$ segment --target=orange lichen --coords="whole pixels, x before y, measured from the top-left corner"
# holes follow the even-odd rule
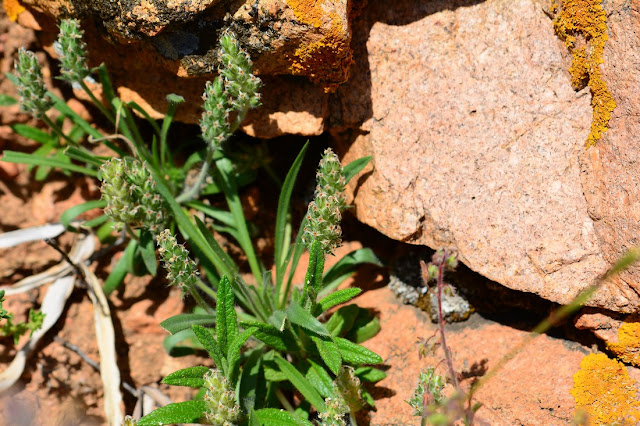
[[[327,14],[322,6],[325,0],[287,0],[287,5],[291,7],[297,20],[304,24],[319,28],[330,19],[331,25],[328,31],[319,39],[299,46],[294,52],[290,69],[294,75],[305,75],[315,82],[321,82],[325,84],[325,91],[333,91],[340,84],[348,79],[349,69],[353,61],[347,25],[335,11]]]
[[[624,323],[618,330],[618,342],[607,342],[606,345],[609,350],[619,359],[624,362],[636,366],[640,366],[640,323],[636,322],[632,323]]]
[[[592,99],[593,117],[590,132],[586,142],[587,146],[594,145],[608,128],[608,124],[616,104],[602,77],[599,65],[603,63],[603,54],[605,43],[608,39],[606,13],[602,7],[601,0],[562,0],[562,5],[553,22],[556,33],[564,42],[569,51],[574,56],[569,70],[574,88],[579,89],[589,86],[592,93]],[[557,11],[558,7],[554,0],[552,11]]]
[[[20,14],[26,10],[18,0],[3,0],[3,6],[6,12],[9,19],[15,22]]]
[[[634,381],[630,378],[624,365],[618,361],[609,359],[604,353],[587,355],[581,362],[580,369],[573,377],[574,385],[571,393],[576,402],[577,410],[584,410],[589,416],[589,424],[604,425],[628,425],[640,423],[640,403],[638,399]]]

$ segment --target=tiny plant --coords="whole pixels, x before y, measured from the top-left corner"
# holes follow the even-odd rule
[[[197,310],[166,319],[161,325],[171,333],[164,345],[173,354],[182,341],[198,342],[191,350],[205,349],[215,367],[196,366],[165,376],[164,383],[203,389],[204,398],[171,404],[138,419],[126,418],[126,425],[197,423],[221,425],[244,424],[309,424],[338,425],[355,424],[355,412],[375,402],[361,382],[376,382],[386,375],[370,365],[382,363],[381,357],[359,344],[377,334],[380,322],[370,312],[353,303],[342,306],[361,292],[358,288],[336,289],[361,263],[381,264],[370,249],[354,250],[325,271],[325,260],[342,242],[341,217],[347,206],[343,192],[347,182],[367,164],[370,158],[359,159],[343,167],[332,149],[325,150],[318,168],[315,195],[296,234],[290,209],[292,193],[309,143],[303,146],[280,187],[276,217],[273,268],[257,255],[240,199],[244,170],[225,143],[241,125],[249,110],[260,106],[260,79],[253,75],[251,60],[231,30],[222,31],[219,40],[219,75],[205,86],[200,126],[203,148],[178,165],[169,146],[169,130],[182,96],[167,95],[168,107],[164,120],[157,122],[137,103],[121,101],[114,91],[105,64],[89,70],[79,20],[63,20],[55,47],[61,63],[61,79],[86,92],[96,108],[105,116],[114,133],[103,134],[70,109],[65,102],[46,89],[35,54],[21,49],[16,62],[16,74],[9,77],[19,88],[22,109],[46,123],[50,131],[18,124],[13,130],[40,143],[41,147],[30,155],[6,150],[2,161],[25,163],[37,168],[36,179],[44,179],[54,167],[66,173],[81,173],[101,180],[101,198],[71,208],[63,214],[60,221],[72,231],[79,231],[73,219],[92,208],[103,208],[104,215],[83,223],[80,228],[96,228],[99,239],[116,244],[126,240],[125,252],[106,279],[103,290],[108,295],[118,287],[128,272],[135,272],[137,264],[156,275],[158,254],[170,285],[176,285],[197,303]],[[252,276],[248,284],[239,273],[240,268],[212,235],[221,232],[237,242],[244,254]],[[304,283],[295,283],[293,277],[305,249],[310,252]],[[85,140],[106,145],[113,155],[98,156],[82,145]],[[225,199],[228,209],[214,207],[203,198],[217,195]],[[86,83],[92,80],[102,88],[103,99],[97,99]],[[140,117],[148,122],[149,136],[137,126]],[[205,220],[189,213],[197,210]]]
[[[4,309],[2,305],[5,299],[4,298],[5,291],[0,289],[0,320],[6,320],[0,324],[0,336],[7,337],[13,337],[14,341],[14,344],[17,344],[21,336],[28,332],[32,335],[37,330],[41,328],[45,317],[44,313],[31,309],[29,312],[29,321],[27,322],[13,323],[13,314]]]

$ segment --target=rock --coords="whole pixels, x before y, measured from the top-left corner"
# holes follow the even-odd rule
[[[134,1],[130,0],[83,2],[63,0],[23,0],[24,7],[38,19],[33,25],[49,30],[45,44],[52,44],[56,32],[52,27],[53,19],[72,16],[81,18],[92,64],[107,63],[117,89],[123,100],[137,102],[150,108],[152,117],[160,117],[166,109],[165,95],[174,92],[184,96],[188,102],[178,110],[178,120],[195,123],[200,117],[201,96],[205,82],[214,78],[217,72],[217,39],[223,29],[230,28],[236,33],[254,61],[254,69],[266,82],[263,92],[265,107],[253,113],[245,129],[249,134],[267,138],[285,134],[318,135],[324,131],[323,121],[327,114],[327,92],[347,79],[352,61],[350,17],[352,0],[247,0],[230,3],[213,0],[160,2],[156,0]],[[292,80],[290,76],[307,77]]]
[[[477,413],[477,424],[493,424],[497,425],[516,424],[555,425],[568,424],[573,420],[575,404],[570,392],[573,386],[573,375],[578,371],[581,360],[589,351],[580,344],[543,335],[526,346],[476,394],[474,401],[484,404]],[[370,424],[418,424],[417,418],[412,416],[412,409],[405,401],[411,397],[421,370],[439,363],[438,371],[442,376],[446,371],[440,350],[436,355],[419,359],[416,338],[427,338],[435,334],[436,326],[430,322],[426,314],[397,300],[388,287],[368,291],[353,301],[361,306],[373,309],[379,314],[381,329],[380,334],[362,344],[380,355],[388,366],[387,377],[369,389],[375,399],[377,411],[370,411]],[[451,348],[454,364],[459,373],[463,373],[462,388],[467,389],[474,380],[496,365],[501,358],[527,337],[529,333],[473,315],[469,321],[453,325],[447,325],[447,341]],[[639,371],[634,368],[629,368],[632,375]]]
[[[618,104],[607,131],[594,148],[584,148],[592,120],[589,89],[573,91],[569,74],[570,54],[556,34],[544,2],[534,0],[467,2],[432,1],[428,3],[404,0],[389,8],[385,3],[371,2],[354,26],[355,78],[339,88],[332,102],[331,123],[338,144],[342,144],[345,163],[365,155],[374,155],[374,163],[349,185],[357,218],[393,239],[434,247],[455,247],[462,262],[479,273],[510,288],[536,294],[554,302],[567,303],[608,268],[626,248],[636,244],[640,223],[639,176],[634,163],[640,151],[637,136],[640,132],[638,87],[640,74],[627,71],[637,68],[639,40],[635,37],[638,11],[627,2],[608,2],[610,41],[605,44],[603,74]],[[634,269],[602,287],[588,304],[628,313],[640,307],[638,269]],[[359,130],[346,136],[340,131],[359,125]]]

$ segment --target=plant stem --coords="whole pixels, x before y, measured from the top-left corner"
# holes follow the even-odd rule
[[[44,114],[43,114],[41,118],[53,131],[70,144],[73,145],[77,145],[77,143],[68,137],[57,124]]]
[[[292,414],[295,413],[295,409],[293,407],[284,395],[281,390],[282,389],[275,389],[275,394],[277,398],[285,409]]]
[[[114,117],[112,111],[107,110],[105,106],[97,99],[93,93],[88,87],[83,79],[79,83],[82,88],[87,94],[90,98],[93,103],[112,124],[114,123]]]
[[[445,322],[442,310],[442,290],[444,286],[444,270],[448,253],[446,249],[443,252],[442,258],[438,266],[437,292],[438,310],[439,324],[441,339],[441,344],[453,383],[456,390],[460,391],[460,390],[457,378],[457,374],[454,368],[452,358],[451,352],[446,343],[445,326]]]
[[[205,284],[202,280],[198,279],[196,283],[196,284],[200,290],[201,290],[205,293],[215,301],[217,300],[217,296],[215,291]]]
[[[197,304],[204,309],[207,313],[212,314],[214,313],[214,310],[207,304],[205,302],[198,292],[196,288],[189,287],[188,290],[191,295],[196,301]]]
[[[209,168],[216,150],[212,147],[210,145],[207,149],[207,155],[202,165],[195,183],[188,188],[187,188],[176,198],[176,202],[180,204],[190,201],[198,197],[202,186],[205,180],[208,175]]]

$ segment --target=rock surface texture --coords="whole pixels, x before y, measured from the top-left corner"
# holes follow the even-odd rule
[[[338,129],[360,125],[360,132],[346,147],[346,162],[365,155],[374,155],[375,165],[351,186],[357,217],[392,238],[433,247],[456,247],[463,262],[483,275],[513,289],[532,292],[555,302],[566,303],[591,283],[627,248],[637,243],[640,227],[639,176],[635,165],[639,152],[640,121],[638,55],[638,5],[628,1],[606,2],[610,38],[605,46],[602,73],[618,105],[607,131],[595,147],[584,148],[592,120],[591,94],[589,90],[573,91],[568,70],[571,60],[563,43],[556,37],[546,2],[532,0],[442,1],[422,2],[402,0],[389,7],[379,2],[370,2],[354,28],[355,75],[362,76],[339,87],[339,111],[331,117]],[[639,308],[640,272],[636,269],[605,285],[589,304],[625,313]]]
[[[50,46],[56,35],[55,21],[69,16],[81,18],[92,64],[106,63],[121,97],[127,101],[135,101],[147,108],[153,117],[160,117],[166,109],[165,90],[157,90],[161,87],[186,97],[187,102],[178,111],[178,120],[196,123],[199,118],[202,92],[206,81],[213,79],[217,72],[217,41],[222,30],[228,27],[235,32],[253,59],[255,72],[267,82],[263,90],[264,107],[250,116],[243,129],[249,134],[269,138],[285,134],[318,135],[324,131],[324,119],[328,114],[326,93],[347,80],[352,61],[350,16],[353,8],[350,0],[238,0],[234,1],[204,0],[177,0],[168,2],[155,0],[82,1],[66,0],[14,0],[4,3],[8,12],[22,24],[46,32],[42,40]]]

